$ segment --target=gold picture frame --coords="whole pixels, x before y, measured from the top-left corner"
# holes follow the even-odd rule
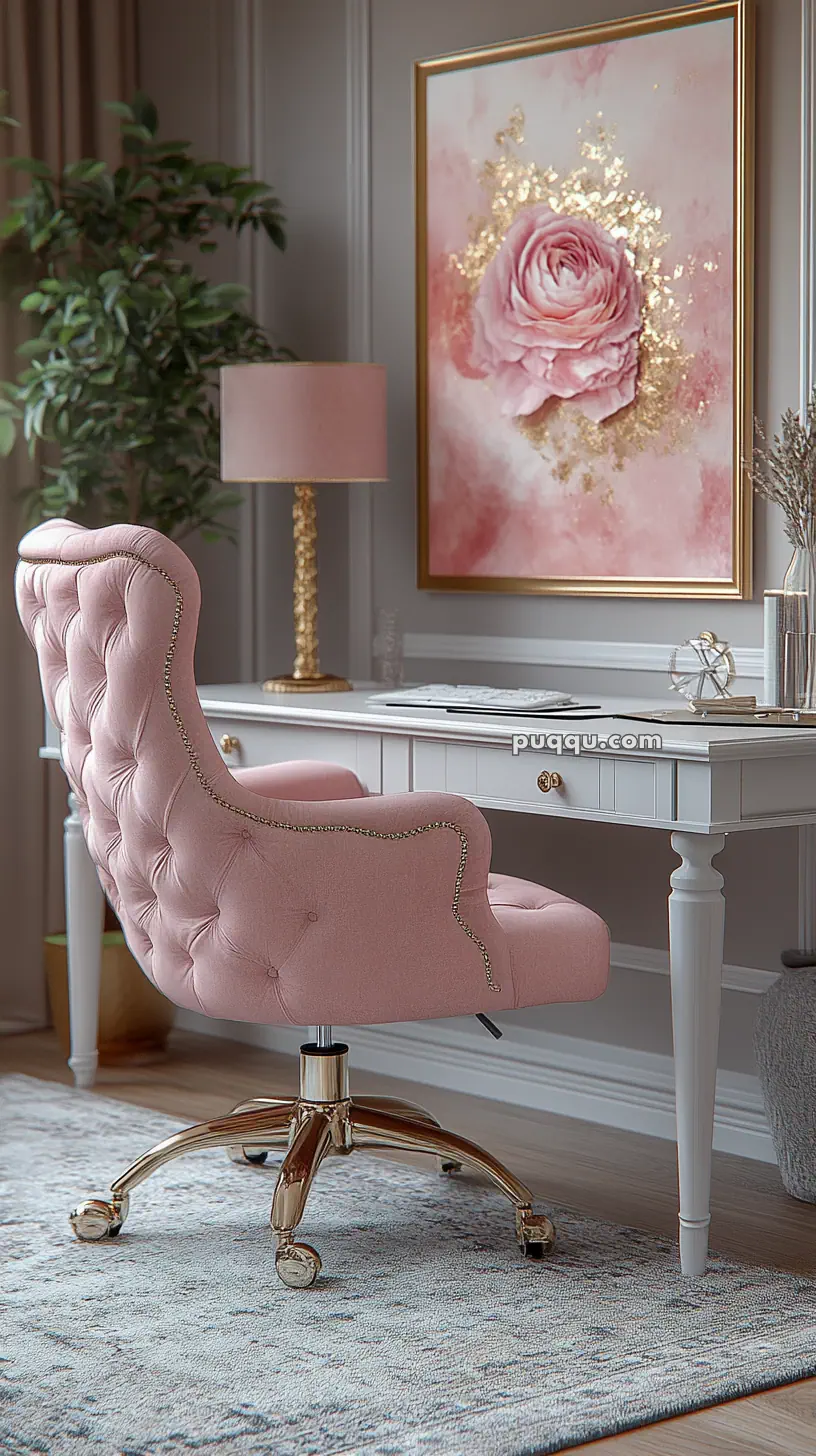
[[[671,598],[749,598],[752,591],[752,494],[742,462],[751,456],[753,440],[753,344],[754,0],[712,0],[683,7],[421,61],[414,66],[416,205],[416,295],[418,511],[418,588],[446,591]],[[733,34],[731,60],[733,82],[732,121],[733,182],[731,282],[730,423],[721,429],[721,440],[730,441],[730,541],[724,573],[605,575],[597,570],[588,575],[483,573],[441,568],[434,552],[430,440],[432,369],[429,363],[429,283],[428,92],[440,77],[461,71],[579,51],[637,37],[651,36],[723,20],[730,22]],[[727,520],[723,495],[720,506],[722,551],[726,552]],[[723,32],[717,32],[721,49]]]

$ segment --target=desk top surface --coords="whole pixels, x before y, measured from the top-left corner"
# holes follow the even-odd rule
[[[676,699],[585,697],[587,704],[601,702],[603,712],[582,714],[575,708],[543,717],[451,712],[442,709],[391,707],[369,702],[369,693],[383,690],[372,685],[352,692],[307,694],[268,694],[257,683],[204,685],[197,690],[207,717],[230,717],[253,721],[417,736],[463,743],[474,742],[507,745],[517,733],[588,734],[655,734],[661,738],[662,748],[645,750],[652,754],[707,760],[784,757],[816,754],[816,729],[745,725],[696,723],[689,714],[689,724],[637,722],[615,716],[659,711],[681,706]]]

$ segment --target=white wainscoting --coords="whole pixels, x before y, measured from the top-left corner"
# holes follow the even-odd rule
[[[450,1024],[438,1021],[373,1027],[335,1028],[338,1038],[349,1041],[353,1069],[401,1077],[425,1084],[674,1140],[675,1135],[673,1062],[667,1056],[546,1032],[537,1032],[534,1041],[514,1039],[509,1023],[500,1042],[479,1028],[463,1029],[461,1020]],[[756,1077],[730,1072],[718,1073],[714,1143],[715,1149],[770,1163],[776,1162]],[[302,1029],[211,1020],[194,1012],[178,1011],[177,1026],[295,1055],[304,1037]],[[612,965],[667,975],[669,962],[665,952],[619,944],[613,946]],[[722,981],[725,988],[758,994],[776,978],[770,971],[726,965]]]
[[[434,633],[406,633],[404,643],[404,654],[406,659],[519,664],[588,669],[610,669],[666,673],[672,645],[659,643],[511,637]],[[732,648],[738,677],[761,680],[763,676],[763,655],[761,647]],[[683,653],[677,660],[684,669],[694,667],[694,659]]]

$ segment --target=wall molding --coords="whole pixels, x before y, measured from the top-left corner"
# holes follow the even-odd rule
[[[218,6],[219,53],[229,53],[230,30],[234,35],[235,58],[234,95],[224,98],[223,67],[219,67],[220,112],[223,119],[225,98],[231,101],[234,124],[234,141],[220,137],[222,156],[234,151],[246,158],[254,177],[265,177],[264,142],[262,17],[258,0],[237,0],[232,14],[229,7]],[[240,599],[239,671],[242,681],[251,681],[263,675],[261,665],[261,625],[265,619],[265,544],[267,527],[266,493],[251,484],[237,487],[244,500],[239,513],[238,545],[240,565],[239,581]],[[249,229],[239,241],[239,281],[248,288],[255,317],[262,318],[265,297],[267,244],[264,238]]]
[[[611,961],[613,968],[624,969],[668,976],[670,972],[668,952],[649,947],[644,947],[613,942],[611,949]],[[722,972],[722,986],[724,990],[760,995],[776,981],[778,972],[763,969],[736,965],[724,964]]]
[[[816,179],[814,175],[814,127],[816,123],[816,0],[801,0],[801,129],[800,152],[800,410],[804,415],[816,371],[816,259],[813,252],[816,239]]]
[[[481,1031],[465,1029],[460,1020],[373,1027],[335,1027],[339,1036],[349,1042],[353,1072],[370,1071],[403,1078],[429,1085],[672,1140],[676,1139],[673,1064],[671,1057],[543,1032],[523,1041],[508,1034],[498,1043]],[[765,1162],[776,1162],[756,1077],[722,1071],[718,1076],[714,1137],[714,1149]],[[180,1011],[175,1024],[184,1029],[232,1039],[295,1056],[304,1037],[301,1029],[213,1021],[194,1012]]]
[[[346,0],[347,216],[347,279],[348,359],[368,363],[373,354],[371,152],[371,0]],[[372,665],[373,571],[373,505],[370,485],[358,483],[349,486],[349,548],[348,552],[349,634],[349,674],[360,682],[370,680]]]
[[[816,179],[814,175],[814,128],[816,124],[816,0],[802,0],[801,13],[800,230],[800,414],[804,417],[816,373],[816,238]],[[799,853],[799,886],[798,945],[816,949],[816,826],[801,826],[798,831]]]
[[[407,659],[536,665],[544,666],[666,673],[672,645],[658,643],[510,637],[436,633],[406,633],[403,652]],[[763,679],[762,647],[732,648],[739,678]]]

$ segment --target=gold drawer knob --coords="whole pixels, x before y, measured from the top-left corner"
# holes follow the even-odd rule
[[[240,751],[240,740],[236,737],[225,733],[220,737],[219,744],[222,752],[228,756],[235,752]]]
[[[546,793],[553,789],[558,789],[562,786],[563,782],[560,772],[544,770],[538,775],[537,782],[538,788],[542,793]]]

